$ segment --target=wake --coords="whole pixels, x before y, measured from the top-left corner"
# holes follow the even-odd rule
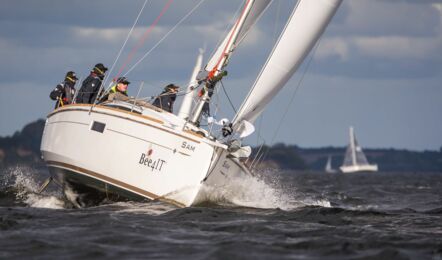
[[[223,206],[237,206],[267,209],[281,209],[287,211],[307,206],[331,207],[331,203],[326,198],[317,199],[301,193],[297,191],[296,187],[283,185],[282,180],[281,173],[276,170],[266,170],[257,173],[253,176],[247,175],[242,177],[230,178],[227,184],[222,187],[203,186],[197,204],[213,203]]]

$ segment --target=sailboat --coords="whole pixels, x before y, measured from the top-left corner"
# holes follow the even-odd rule
[[[84,206],[78,198],[86,198],[90,195],[97,194],[108,198],[113,196],[134,199],[160,200],[182,207],[187,207],[197,204],[204,193],[202,187],[206,185],[215,188],[227,188],[230,179],[252,174],[245,161],[250,156],[251,150],[249,146],[242,146],[241,141],[254,131],[253,123],[259,115],[295,72],[322,34],[337,10],[342,0],[301,0],[297,2],[271,54],[235,117],[230,121],[223,121],[222,136],[200,127],[200,122],[204,105],[210,102],[210,90],[214,90],[222,77],[226,75],[225,69],[232,55],[249,31],[272,1],[268,0],[246,0],[238,18],[225,38],[204,67],[205,77],[196,81],[193,76],[188,88],[190,94],[186,97],[178,116],[160,109],[140,100],[114,97],[111,101],[102,103],[65,105],[51,112],[47,117],[41,145],[41,152],[53,178],[63,185],[66,194],[73,190],[77,195],[75,201],[78,206]],[[191,102],[198,87],[204,90],[195,104]]]
[[[343,173],[366,172],[377,172],[379,167],[375,164],[369,164],[367,159],[364,153],[358,143],[355,136],[353,127],[350,127],[349,132],[350,142],[347,147],[345,155],[343,165],[339,168]]]
[[[326,164],[325,169],[324,169],[326,173],[336,173],[337,171],[337,170],[332,168],[331,160],[331,156],[328,156],[328,158]]]

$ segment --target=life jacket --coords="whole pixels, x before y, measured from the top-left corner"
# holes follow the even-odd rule
[[[117,92],[122,94],[128,96],[127,91],[122,92],[117,89],[117,85],[115,85],[110,89],[109,93],[117,93]]]
[[[76,84],[69,83],[65,81],[66,82],[61,83],[62,86],[64,90],[64,95],[68,102],[68,104],[72,103],[73,102],[73,98],[75,94],[75,89],[74,85]]]

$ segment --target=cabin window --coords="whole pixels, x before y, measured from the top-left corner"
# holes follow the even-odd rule
[[[96,131],[102,133],[103,133],[105,128],[106,124],[100,122],[94,121],[93,122],[91,128],[91,130]]]

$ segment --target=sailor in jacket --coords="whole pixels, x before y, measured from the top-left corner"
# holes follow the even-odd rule
[[[102,63],[99,63],[95,65],[90,74],[83,82],[76,99],[76,103],[80,103],[91,104],[95,102],[97,95],[99,95],[98,91],[99,91],[107,69]]]
[[[176,93],[178,92],[179,88],[180,87],[173,84],[168,84],[165,88],[163,92],[154,100],[153,105],[171,113],[173,113],[173,105],[175,101],[176,97]]]
[[[78,79],[76,76],[75,72],[71,71],[69,71],[66,75],[64,81],[57,85],[55,89],[50,93],[50,97],[52,100],[56,100],[56,102],[55,109],[56,109],[61,106],[73,103],[73,99],[75,94],[75,86],[76,82]]]
[[[114,94],[118,93],[127,97],[128,95],[127,90],[128,86],[130,83],[126,77],[119,77],[116,81],[114,86],[110,88],[110,90],[104,95],[100,101],[103,102],[108,100],[109,98],[110,94]]]

